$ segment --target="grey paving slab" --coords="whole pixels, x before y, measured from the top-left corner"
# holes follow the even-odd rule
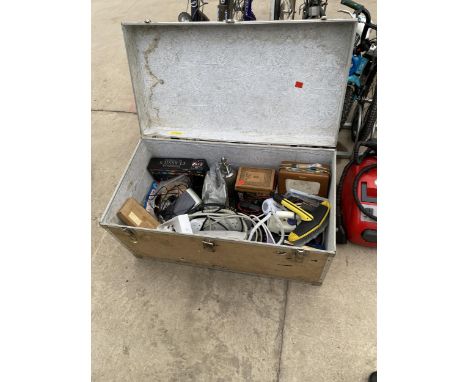
[[[161,1],[143,0],[136,2],[131,2],[123,0],[93,0],[92,5],[92,108],[96,110],[102,109],[111,110],[135,111],[135,107],[121,27],[121,21],[142,21],[148,18],[154,21],[176,21],[179,13],[186,10],[187,2],[183,0],[169,0]],[[255,13],[258,19],[263,20],[269,19],[269,3],[265,1],[257,1],[255,5]],[[211,20],[216,20],[218,1],[210,0],[209,4],[205,6],[205,12]]]
[[[289,288],[283,340],[280,380],[291,382],[299,381],[324,382],[365,382],[372,371],[376,370],[376,250],[349,245],[338,246],[337,254],[331,266],[324,283],[321,287],[317,287],[291,282]]]
[[[93,227],[92,286],[92,357],[93,381],[166,381],[191,380],[210,381],[275,380],[279,363],[280,341],[284,315],[285,282],[281,281],[157,262],[153,260],[137,260],[112,237],[97,225],[97,221],[111,196],[138,140],[138,130],[136,118],[133,114],[93,112],[93,131],[92,177],[93,185],[92,210]]]
[[[280,341],[284,314],[285,282],[283,281],[158,262],[151,259],[136,259],[111,236],[107,235],[93,259],[92,310],[92,359],[93,381],[276,381],[280,347]]]
[[[107,204],[124,170],[139,139],[139,131],[136,115],[123,113],[114,113],[92,112],[92,166],[91,171],[92,183],[91,210],[92,214],[91,218],[92,222],[92,253],[95,252],[100,242],[105,231],[100,228],[98,224],[99,219]]]
[[[337,12],[342,9],[353,11],[352,9],[342,5],[340,0],[328,0],[327,14],[328,18],[345,18],[350,17],[342,13]],[[371,13],[372,19],[375,23],[377,20],[377,0],[360,0],[356,2],[364,5],[369,11]],[[298,2],[301,3],[301,1]]]
[[[367,374],[375,368],[375,325],[376,251],[350,245],[341,246],[322,287],[289,283],[286,312],[286,285],[283,281],[162,263],[147,259],[138,260],[99,227],[97,222],[109,199],[138,140],[138,126],[135,114],[92,112],[92,151],[92,369],[94,381],[275,381],[279,370],[280,381],[364,381]],[[92,109],[135,111],[133,98],[120,24],[122,20],[142,20],[148,17],[155,21],[175,21],[178,13],[186,8],[186,2],[182,0],[126,2],[122,0],[92,0]],[[269,19],[269,2],[254,0],[254,10],[259,19]],[[205,11],[211,19],[215,17],[217,1],[211,0]],[[337,9],[344,8],[334,0],[329,5],[329,17],[337,17]],[[363,1],[375,17],[376,1]]]

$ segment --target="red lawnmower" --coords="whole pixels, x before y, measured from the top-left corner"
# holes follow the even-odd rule
[[[345,244],[348,240],[353,243],[364,246],[373,247],[377,247],[377,144],[376,140],[370,140],[357,142],[354,148],[351,161],[347,164],[343,171],[337,191],[337,244]],[[362,154],[359,154],[361,147],[367,148]]]

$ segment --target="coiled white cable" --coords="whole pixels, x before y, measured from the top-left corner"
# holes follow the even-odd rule
[[[280,245],[282,244],[285,238],[285,233],[284,228],[280,220],[277,215],[273,213],[272,216],[272,218],[276,220],[277,223],[280,228],[281,234],[279,241],[274,244]]]
[[[210,229],[212,223],[216,224],[217,222],[229,219],[239,219],[241,220],[243,232],[248,232],[248,228],[244,220],[250,221],[253,226],[247,240],[252,241],[255,234],[255,241],[262,240],[263,235],[259,229],[261,227],[274,244],[279,245],[283,243],[285,236],[285,231],[278,217],[270,212],[263,216],[263,214],[259,216],[249,216],[239,212],[233,214],[231,210],[221,210],[221,211],[214,213],[197,212],[188,216],[190,220],[201,217],[206,217],[210,219]],[[265,223],[271,218],[276,219],[281,230],[281,235],[278,242],[275,241],[271,232]]]
[[[264,223],[271,217],[271,213],[268,213],[268,214],[256,223],[252,229],[251,230],[248,239],[250,242],[252,239],[254,234],[261,225],[265,230]],[[267,232],[266,229],[265,232]]]
[[[222,210],[219,212],[213,213],[197,212],[188,216],[190,220],[201,217],[206,217],[210,219],[210,225],[217,222],[229,219],[240,219],[242,226],[243,232],[248,232],[248,228],[244,220],[248,220],[253,226],[256,222],[246,215],[239,213],[234,213],[230,210]],[[225,214],[220,212],[225,211]],[[256,240],[258,237],[256,235]]]
[[[272,212],[270,219],[272,218],[276,220],[280,229],[281,232],[280,239],[276,242],[270,230],[267,225],[263,223],[260,227],[264,230],[266,234],[270,239],[273,244],[280,245],[283,243],[285,236],[285,232],[280,220],[276,214]],[[258,217],[254,216],[250,216],[254,219],[252,220],[260,221],[260,219],[259,218],[263,216],[263,214]]]
[[[205,217],[210,219],[209,225],[211,226],[212,223],[216,224],[217,222],[229,219],[239,219],[241,220],[243,232],[248,232],[248,228],[244,220],[249,221],[254,227],[257,222],[250,217],[242,213],[234,213],[230,210],[221,210],[221,211],[214,213],[197,212],[188,216],[190,220],[201,217]],[[255,241],[262,240],[262,237],[261,233],[255,230]]]

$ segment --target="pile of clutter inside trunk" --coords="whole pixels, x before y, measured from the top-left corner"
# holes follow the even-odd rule
[[[144,200],[138,201],[133,198],[127,200],[118,212],[119,219],[129,226],[216,238],[253,241],[279,245],[308,246],[320,249],[326,249],[324,232],[328,223],[331,207],[327,198],[330,184],[330,168],[326,165],[318,163],[303,163],[283,161],[278,169],[271,168],[245,167],[234,168],[225,157],[210,168],[205,159],[169,158],[152,158],[147,167],[154,180]]]

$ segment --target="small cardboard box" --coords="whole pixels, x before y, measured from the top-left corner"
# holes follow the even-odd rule
[[[152,216],[133,198],[128,198],[126,202],[118,212],[117,214],[119,218],[123,222],[127,225],[135,227],[147,228],[154,229],[160,225],[158,221]]]
[[[235,190],[241,192],[258,193],[267,195],[273,192],[275,188],[275,169],[241,167],[238,172],[236,181],[235,186]]]

